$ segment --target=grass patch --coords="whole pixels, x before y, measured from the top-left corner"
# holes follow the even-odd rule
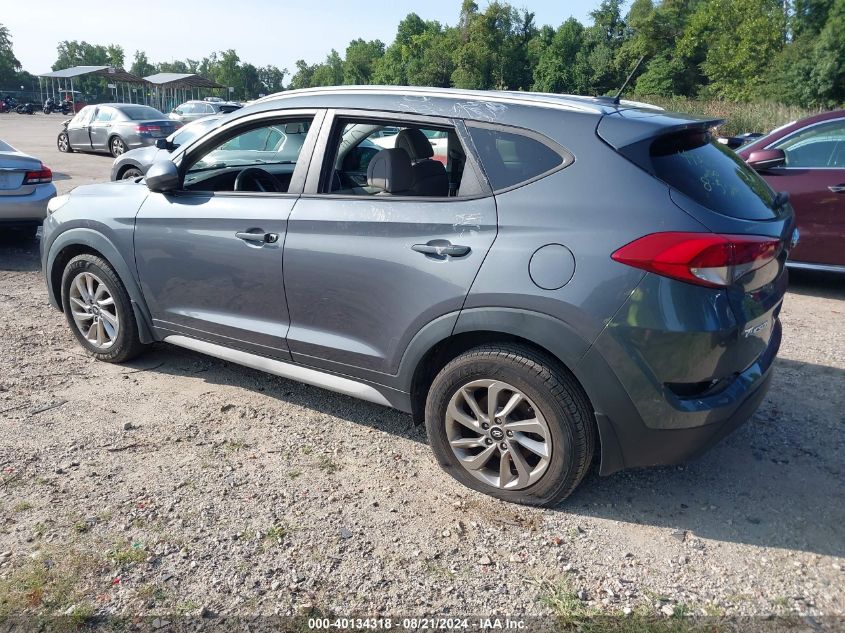
[[[298,470],[293,470],[288,473],[288,477],[292,480],[294,480],[302,474],[302,471]]]
[[[748,132],[756,132],[767,133],[779,126],[820,112],[820,110],[807,109],[796,106],[788,106],[773,102],[742,103],[717,100],[703,100],[684,97],[668,97],[637,95],[635,99],[656,105],[670,111],[682,112],[707,117],[725,119],[726,123],[719,127],[720,135],[733,135]]]
[[[27,501],[20,501],[14,505],[12,509],[16,513],[20,513],[24,512],[33,508],[33,504]]]
[[[725,633],[736,630],[727,622],[722,622],[711,617],[704,621],[690,617],[691,610],[687,605],[679,604],[674,606],[674,613],[668,617],[654,611],[650,606],[642,605],[629,615],[625,615],[620,612],[609,612],[580,600],[568,581],[564,580],[556,584],[546,582],[542,584],[540,602],[551,610],[552,616],[557,619],[555,631],[586,633]]]
[[[91,555],[66,550],[59,552],[45,552],[36,559],[28,558],[0,580],[0,624],[20,618],[33,618],[33,630],[51,630],[70,631],[79,629],[94,615],[94,608],[85,598],[82,588],[88,575],[99,566],[100,561]]]
[[[318,464],[318,468],[328,474],[333,474],[341,468],[332,459],[329,455],[322,455],[319,459]]]
[[[290,533],[289,527],[283,524],[278,524],[269,528],[264,535],[265,539],[272,540],[281,543]]]
[[[136,564],[142,562],[146,559],[147,554],[143,547],[135,545],[117,548],[113,549],[108,552],[108,558],[118,567],[122,567]]]

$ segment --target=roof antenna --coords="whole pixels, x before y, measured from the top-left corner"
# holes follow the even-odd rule
[[[625,81],[617,93],[613,98],[612,101],[615,105],[619,105],[621,96],[636,73],[641,64],[644,61],[645,57],[643,54],[639,59],[634,67],[627,77]]]

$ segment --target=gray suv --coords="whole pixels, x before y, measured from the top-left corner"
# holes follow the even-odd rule
[[[51,201],[41,249],[50,302],[63,312],[81,346],[100,361],[123,362],[139,354],[147,344],[162,341],[408,412],[426,427],[433,452],[444,469],[465,485],[505,500],[538,505],[554,504],[573,492],[598,453],[601,473],[688,460],[748,419],[766,394],[782,333],[778,317],[788,278],[784,266],[793,237],[794,216],[785,195],[777,195],[729,149],[714,142],[709,129],[716,123],[628,103],[558,95],[409,88],[352,87],[293,91],[265,98],[232,115],[202,138],[151,166],[144,180],[84,186]],[[397,133],[389,148],[378,144],[385,130]]]

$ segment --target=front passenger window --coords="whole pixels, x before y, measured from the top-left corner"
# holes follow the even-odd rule
[[[845,121],[840,120],[814,125],[790,137],[775,147],[783,150],[786,158],[785,166],[795,168],[814,168],[837,167],[838,157],[838,146],[845,141]]]
[[[282,193],[287,191],[311,122],[310,118],[300,119],[283,124],[264,125],[243,130],[208,150],[192,162],[185,175],[184,189],[192,191]]]

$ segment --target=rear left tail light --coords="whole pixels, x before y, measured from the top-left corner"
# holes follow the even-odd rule
[[[780,240],[763,236],[730,235],[703,233],[666,232],[646,235],[616,250],[611,257],[616,261],[660,275],[686,282],[709,287],[727,287],[746,274],[763,266],[776,259],[782,246]]]
[[[158,125],[141,124],[136,126],[136,132],[141,133],[152,133],[161,131],[161,127]]]
[[[52,181],[52,171],[42,163],[39,170],[26,172],[23,183],[23,185],[31,185],[49,183]]]

